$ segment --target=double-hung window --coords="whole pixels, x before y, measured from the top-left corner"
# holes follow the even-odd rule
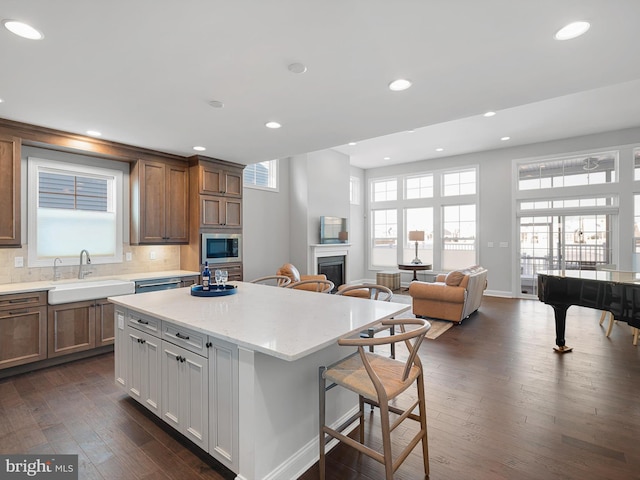
[[[28,161],[28,249],[29,266],[52,266],[55,258],[59,258],[67,265],[78,263],[80,251],[85,249],[90,252],[92,263],[122,263],[123,221],[122,188],[123,172],[119,170],[67,163],[30,157]]]

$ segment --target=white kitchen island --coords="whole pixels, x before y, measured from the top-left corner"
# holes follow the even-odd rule
[[[234,281],[238,293],[219,297],[194,297],[187,288],[109,298],[116,306],[116,381],[133,397],[236,473],[239,480],[290,480],[296,478],[318,460],[318,369],[350,354],[351,350],[337,345],[337,339],[351,333],[356,333],[383,319],[392,317],[409,309],[410,305],[339,296]],[[338,424],[352,413],[357,405],[357,397],[341,389],[331,390],[327,410],[327,422]],[[180,423],[175,412],[178,403],[187,420]]]

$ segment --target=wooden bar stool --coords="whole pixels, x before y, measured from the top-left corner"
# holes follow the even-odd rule
[[[338,340],[338,344],[344,346],[357,346],[357,352],[342,360],[328,367],[320,367],[319,378],[319,431],[320,457],[319,461],[320,479],[325,480],[325,446],[332,437],[354,448],[384,465],[386,480],[393,480],[393,474],[419,442],[422,442],[424,468],[425,474],[429,474],[428,446],[423,371],[418,350],[431,325],[424,319],[394,319],[381,322],[383,326],[398,326],[401,333],[388,337],[358,338],[343,338]],[[325,412],[326,392],[338,385],[359,394],[359,410],[343,424],[335,429],[325,425]],[[364,402],[379,407],[383,444],[382,453],[364,444]],[[391,432],[407,418],[419,422],[420,429],[394,461],[391,446]],[[405,341],[409,354],[405,362],[366,351],[366,347],[393,343]],[[411,386],[415,381],[418,399],[405,410],[388,404]],[[341,433],[353,424],[357,419],[359,423],[359,442]],[[398,416],[391,425],[390,412]],[[419,410],[417,416],[413,411],[417,406]],[[417,327],[407,331],[406,326]]]

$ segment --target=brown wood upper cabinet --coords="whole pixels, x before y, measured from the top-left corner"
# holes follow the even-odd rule
[[[21,218],[20,187],[20,167],[21,163],[20,158],[21,139],[6,135],[0,135],[0,247],[4,246],[17,247],[21,247],[21,233],[20,222]]]
[[[189,231],[188,227],[189,211],[188,193],[189,189],[189,180],[188,165],[175,162],[140,160],[133,165],[131,175],[131,244],[186,244],[189,240]]]
[[[219,195],[241,198],[242,194],[243,182],[242,169],[234,168],[226,168],[207,161],[201,161],[199,165],[199,180],[200,194]]]

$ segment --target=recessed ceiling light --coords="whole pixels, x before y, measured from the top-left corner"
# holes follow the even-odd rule
[[[266,128],[275,129],[281,128],[281,124],[277,122],[273,121],[270,121],[265,124]]]
[[[411,129],[406,132],[410,133],[415,133],[415,129]]]
[[[511,137],[507,136],[503,136],[505,137],[500,137],[502,138],[499,140],[504,141],[510,140]]]
[[[590,23],[583,21],[578,21],[569,24],[565,26],[556,32],[555,37],[556,40],[567,40],[572,39],[578,37],[582,35],[588,31],[590,27]]]
[[[304,65],[300,63],[293,63],[289,65],[288,66],[288,70],[292,72],[292,73],[299,74],[305,73],[307,71],[307,67]]]
[[[2,21],[2,22],[6,29],[18,36],[28,39],[33,40],[39,40],[44,38],[43,34],[31,26],[25,23],[14,20],[7,19]]]
[[[392,158],[388,156],[387,156],[382,159],[386,160],[390,160]]]
[[[209,105],[214,108],[222,108],[224,107],[224,103],[220,101],[214,100],[208,102]]]
[[[357,142],[349,142],[348,144],[349,146],[353,146],[357,145]]]
[[[87,130],[86,133],[91,136],[98,137],[102,135],[101,132],[94,130]]]
[[[206,149],[205,147],[201,146],[195,146],[194,145],[193,150],[198,151],[205,151]]]
[[[482,115],[485,117],[491,117],[496,115],[496,112],[492,111],[488,111]]]
[[[412,82],[406,79],[399,79],[392,81],[388,86],[389,89],[393,91],[402,91],[407,89],[411,87],[412,83]]]
[[[444,151],[444,148],[440,147],[439,147],[435,149],[435,151],[440,152]]]
[[[1,97],[0,99],[0,103],[3,103],[4,101]]]

